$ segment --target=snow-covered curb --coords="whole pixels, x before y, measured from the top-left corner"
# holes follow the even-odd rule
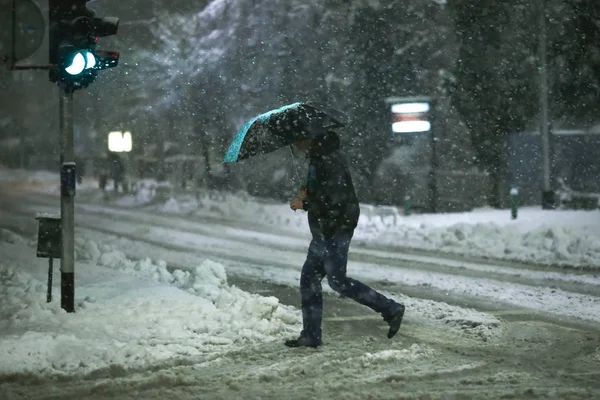
[[[383,230],[379,230],[372,236],[357,234],[357,239],[365,244],[374,243],[378,245],[430,251],[482,258],[564,267],[573,267],[585,269],[600,269],[600,238],[582,229],[557,226],[544,226],[523,232],[520,226],[501,226],[494,223],[478,223],[474,224],[458,223],[448,227],[439,227],[424,225],[419,227],[407,226],[397,226]]]

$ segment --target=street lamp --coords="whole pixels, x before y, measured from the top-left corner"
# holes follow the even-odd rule
[[[430,102],[426,99],[422,99],[422,101],[414,101],[415,99],[404,99],[398,98],[396,102],[391,104],[392,120],[392,129],[394,133],[410,133],[427,132],[431,130],[431,123],[428,114],[430,111]]]
[[[126,181],[127,183],[123,182],[123,188],[126,193],[127,191],[127,185],[131,185],[131,162],[129,153],[132,151],[132,135],[130,131],[120,132],[122,131],[113,131],[108,134],[108,150],[112,153],[128,153],[128,156],[119,157],[124,164],[125,173]],[[115,181],[115,187],[117,185]]]
[[[131,152],[132,148],[132,136],[130,131],[123,132],[119,131],[113,131],[108,134],[108,147],[109,151],[114,152]]]
[[[411,97],[390,97],[385,99],[391,113],[392,131],[397,134],[414,134],[414,136],[428,135],[430,143],[430,161],[428,177],[429,207],[429,212],[437,212],[438,206],[438,189],[437,178],[438,170],[437,143],[438,139],[435,126],[436,99],[429,96],[415,96]]]

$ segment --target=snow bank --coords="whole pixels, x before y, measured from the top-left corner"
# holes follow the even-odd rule
[[[41,193],[60,195],[60,178],[58,172],[46,171],[42,170],[38,171],[4,169],[0,168],[0,184],[6,183],[11,185],[12,190],[26,190]],[[77,190],[81,190],[86,191],[95,190],[99,187],[96,179],[84,178],[82,182],[77,184]]]
[[[18,182],[41,183],[56,181],[60,182],[58,173],[55,173],[47,171],[31,171],[18,169],[16,170],[10,169],[0,168],[0,182]]]
[[[214,303],[218,309],[227,309],[233,313],[237,313],[232,324],[237,325],[241,322],[243,332],[235,332],[236,335],[248,335],[250,331],[245,331],[248,326],[243,314],[256,318],[262,323],[275,317],[289,324],[295,323],[296,312],[291,308],[280,305],[276,297],[266,297],[258,296],[245,292],[234,286],[228,286],[226,271],[223,265],[207,260],[191,271],[184,271],[179,269],[169,272],[164,261],[159,261],[155,263],[149,259],[132,261],[127,258],[124,253],[109,246],[98,244],[90,240],[76,239],[76,258],[94,263],[101,266],[124,271],[135,271],[147,276],[151,276],[155,281],[169,284]]]
[[[409,225],[399,225],[383,229],[367,226],[356,233],[356,240],[383,245],[423,249],[490,258],[511,260],[542,264],[600,268],[600,238],[586,229],[557,226],[541,226],[530,230],[518,224],[503,226],[492,223],[457,223],[447,227],[439,227],[423,224],[417,227]],[[589,218],[598,217],[594,213]]]
[[[404,216],[396,207],[376,207],[363,204],[361,208],[361,217],[354,237],[355,243],[360,242],[367,245],[390,246],[428,250],[472,256],[540,264],[600,268],[600,211],[542,210],[534,208],[521,208],[518,220],[511,220],[509,210],[478,210],[468,213],[431,214]],[[193,210],[198,216],[211,215],[249,223],[256,223],[279,228],[291,228],[290,232],[308,232],[307,216],[303,211],[292,213],[286,204],[269,204],[241,195],[230,195],[218,198],[207,195],[195,204],[187,197],[184,206],[180,206],[177,200],[172,198],[162,207],[162,211],[187,214]]]
[[[114,204],[124,207],[136,207],[148,205],[157,202],[163,202],[167,199],[168,195],[172,189],[170,184],[166,182],[160,182],[150,179],[146,179],[136,182],[135,187],[132,188],[131,193],[125,194],[120,194],[113,199]],[[112,189],[111,187],[106,187],[110,194]]]
[[[30,373],[45,375],[117,375],[131,369],[148,368],[161,363],[174,364],[199,362],[247,344],[273,341],[296,334],[299,330],[300,314],[293,308],[281,305],[276,298],[250,294],[228,284],[224,266],[207,260],[191,271],[168,271],[164,262],[128,260],[120,251],[85,240],[77,240],[77,309],[75,314],[67,314],[60,308],[59,287],[54,287],[55,297],[53,303],[46,303],[45,262],[36,259],[30,248],[0,243],[0,250],[11,263],[0,263],[0,316],[5,323],[0,330],[0,374]],[[32,257],[22,256],[32,252]]]
[[[13,232],[9,230],[0,228],[0,242],[8,243],[13,244],[32,245],[33,241],[28,239]]]

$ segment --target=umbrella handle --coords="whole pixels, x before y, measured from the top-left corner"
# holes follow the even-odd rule
[[[298,168],[295,156],[291,145],[289,145],[290,152],[294,166],[294,170],[296,174],[296,176],[299,182],[302,182],[300,176],[299,171],[298,173]]]

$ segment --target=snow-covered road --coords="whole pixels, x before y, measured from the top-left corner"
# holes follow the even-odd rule
[[[83,376],[75,374],[48,377],[27,373],[0,376],[0,397],[9,399],[42,398],[143,398],[147,399],[234,398],[289,399],[342,398],[354,399],[421,398],[520,398],[524,397],[589,399],[600,396],[598,373],[600,365],[600,278],[595,273],[497,261],[466,260],[418,251],[400,253],[388,246],[367,245],[352,247],[348,273],[402,300],[407,306],[407,317],[399,337],[392,342],[384,338],[385,326],[372,312],[336,296],[326,296],[325,346],[319,351],[290,352],[278,342],[258,342],[203,354],[181,355],[176,360],[148,360],[144,366],[128,367],[126,358],[113,367],[93,370]],[[298,306],[297,283],[309,238],[305,232],[260,225],[237,224],[225,218],[162,214],[90,203],[77,205],[78,262],[96,262],[99,268],[129,268],[122,261],[124,256],[134,259],[164,260],[171,270],[192,271],[208,258],[223,265],[232,282],[248,292],[277,297],[285,304]],[[5,241],[18,242],[10,231],[32,239],[36,232],[35,212],[57,212],[58,198],[23,193],[17,197],[0,196],[0,223]],[[5,248],[5,259],[19,259],[26,243]],[[44,260],[37,260],[38,269],[44,270]],[[173,307],[173,319],[182,318]],[[84,313],[100,313],[92,307]],[[134,323],[145,324],[137,315]],[[107,250],[109,245],[122,252]]]

